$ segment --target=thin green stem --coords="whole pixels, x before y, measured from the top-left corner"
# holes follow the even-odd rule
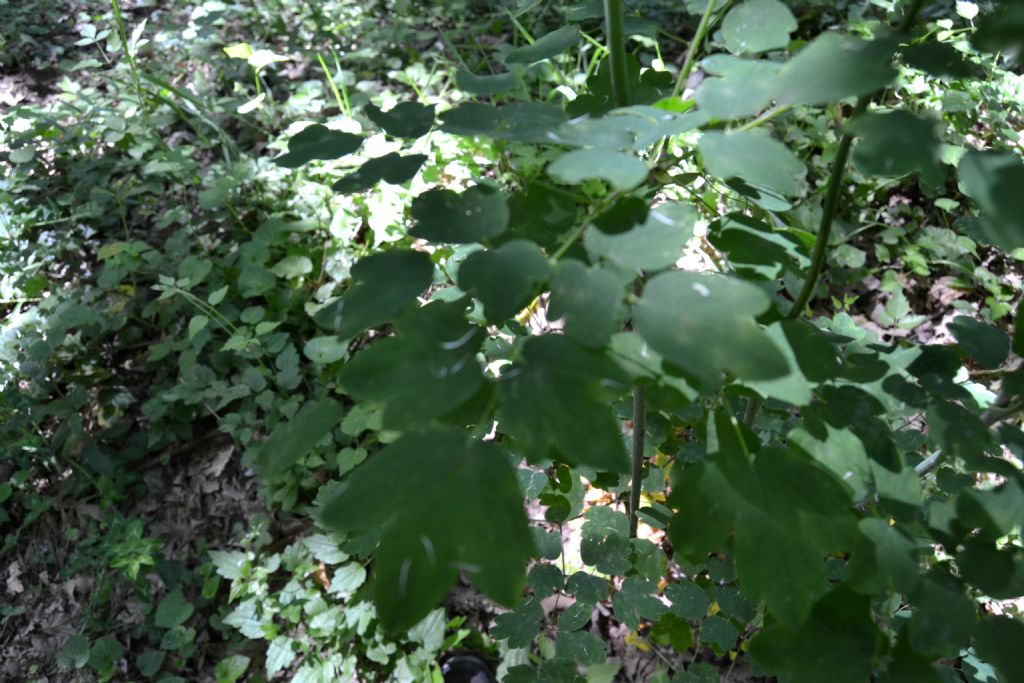
[[[622,0],[605,0],[604,4],[606,35],[609,57],[611,61],[612,91],[616,105],[620,107],[630,106],[630,98],[628,75],[628,62],[625,41],[624,16]],[[638,512],[642,490],[642,479],[646,414],[645,394],[644,387],[637,385],[633,391],[632,477],[630,490],[629,523],[630,538],[636,536],[638,525]],[[634,292],[638,292],[641,280],[639,277],[634,284]]]
[[[773,119],[782,114],[786,113],[791,108],[785,105],[783,106],[777,106],[769,109],[756,118],[735,129],[737,133],[750,130],[759,126]]]
[[[317,57],[323,71],[328,84],[339,108],[346,116],[350,115],[338,89],[334,82],[332,75],[325,62],[322,56],[318,52]]]
[[[643,386],[634,387],[633,400],[632,462],[632,481],[630,493],[629,524],[629,534],[631,538],[636,538],[638,525],[638,513],[642,490],[642,477],[644,458],[646,420],[645,390]]]
[[[684,89],[695,62],[697,51],[703,42],[711,22],[717,2],[716,0],[709,0],[707,6],[687,51],[682,68],[678,77],[672,93],[672,97],[678,97]]]
[[[111,4],[113,9],[119,33],[122,49],[128,62],[138,96],[140,100],[140,104],[143,104],[144,100],[143,92],[134,57],[129,48],[126,27],[121,12],[118,0],[111,0]]]
[[[826,198],[807,277],[793,305],[788,312],[786,318],[790,320],[798,318],[803,312],[815,290],[826,261],[832,225],[837,207],[841,187],[853,140],[853,135],[847,133],[842,136],[833,164],[826,192]],[[899,33],[905,33],[909,31],[923,5],[923,0],[910,0],[909,5],[898,27]],[[851,116],[853,118],[866,111],[875,93],[871,93],[858,98]],[[757,399],[753,399],[744,416],[744,421],[749,427],[756,416],[759,406]]]
[[[611,62],[611,81],[613,97],[617,107],[629,106],[630,96],[628,78],[628,55],[626,51],[623,4],[621,0],[604,0],[604,7],[607,48]]]
[[[817,286],[819,278],[825,265],[833,220],[837,207],[845,170],[854,136],[848,133],[842,136],[835,157],[826,191],[825,202],[811,258],[811,265],[803,285],[786,318],[790,320],[798,318],[803,312]],[[855,117],[866,110],[871,100],[870,94],[859,97],[851,117]]]

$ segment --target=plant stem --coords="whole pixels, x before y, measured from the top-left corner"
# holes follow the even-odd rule
[[[604,0],[605,19],[607,46],[611,67],[613,97],[617,106],[624,107],[630,105],[630,95],[628,85],[628,65],[625,41],[623,5],[622,0]],[[638,523],[637,512],[641,497],[646,409],[644,388],[636,385],[633,392],[632,476],[630,493],[629,520],[630,537],[636,537]],[[641,279],[639,277],[634,284],[634,292],[639,293]]]
[[[644,458],[645,428],[646,419],[645,390],[643,386],[634,387],[633,400],[632,464],[632,480],[630,494],[629,521],[629,538],[635,538],[637,534],[638,522],[638,514],[642,489],[642,474]]]
[[[811,266],[802,288],[785,318],[791,320],[799,318],[817,286],[818,280],[825,264],[832,225],[838,203],[841,186],[853,139],[852,135],[848,133],[842,136],[833,164],[826,192],[826,198],[811,260]],[[871,100],[871,95],[865,95],[858,98],[851,117],[856,117],[866,110]]]
[[[613,96],[616,106],[624,107],[629,105],[630,99],[628,76],[628,63],[625,40],[624,15],[622,0],[604,0],[604,6],[607,48],[611,62],[611,81]]]
[[[137,93],[140,100],[140,105],[144,104],[144,96],[134,57],[131,53],[128,43],[128,37],[125,24],[122,16],[118,0],[111,0],[111,4],[113,9],[122,45],[121,46],[129,65]]]
[[[832,224],[837,206],[840,188],[853,139],[851,134],[847,133],[842,136],[833,165],[828,185],[825,204],[815,244],[810,271],[798,296],[787,316],[791,320],[800,316],[812,295],[826,260],[827,250]],[[906,33],[912,25],[923,4],[923,0],[912,0],[897,29],[901,33]],[[873,97],[874,93],[860,96],[850,118],[854,118],[866,110]]]
[[[686,54],[682,68],[678,77],[672,93],[672,97],[677,97],[682,93],[694,65],[697,51],[700,45],[703,41],[710,26],[710,22],[717,4],[717,0],[709,0]]]
[[[825,265],[832,224],[838,203],[841,186],[853,139],[851,134],[847,133],[842,136],[833,164],[826,192],[826,198],[811,260],[811,266],[803,285],[793,305],[786,316],[787,320],[794,320],[802,314],[818,284],[818,280]],[[911,0],[898,28],[899,33],[906,33],[913,24],[923,4],[923,0]],[[866,111],[875,93],[860,96],[850,117],[854,118]],[[758,399],[753,399],[744,416],[744,421],[749,427],[756,416],[759,405]]]

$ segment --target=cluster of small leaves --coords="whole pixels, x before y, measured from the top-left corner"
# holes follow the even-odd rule
[[[400,435],[320,496],[319,521],[373,550],[372,596],[385,626],[405,629],[426,614],[462,573],[495,601],[511,606],[529,583],[532,596],[496,621],[494,634],[513,647],[528,647],[539,632],[544,596],[566,591],[576,602],[559,620],[553,655],[538,667],[512,668],[508,681],[575,680],[575,663],[598,664],[605,657],[602,643],[584,628],[597,601],[607,599],[609,583],[581,572],[566,576],[553,564],[536,564],[526,580],[522,569],[540,551],[523,512],[523,492],[533,490],[556,525],[582,512],[572,495],[581,475],[596,487],[622,492],[628,463],[622,421],[630,388],[647,387],[648,437],[655,452],[673,459],[667,504],[645,518],[664,527],[689,577],[657,598],[669,559],[650,541],[629,538],[625,513],[591,506],[582,530],[581,560],[599,574],[617,578],[611,602],[617,621],[632,630],[652,624],[651,635],[684,652],[692,646],[695,620],[703,643],[726,653],[744,636],[752,665],[785,681],[942,680],[940,661],[969,648],[1009,682],[1023,675],[1012,654],[1024,637],[1019,620],[984,614],[984,601],[1021,595],[1019,527],[1024,520],[1024,478],[1003,449],[1020,458],[1022,439],[1014,427],[993,428],[995,411],[1018,407],[1016,372],[1006,374],[1000,398],[957,377],[964,364],[996,369],[1007,361],[1012,342],[1000,328],[964,316],[951,325],[955,345],[878,344],[846,314],[806,322],[787,310],[809,271],[826,175],[820,178],[779,136],[813,121],[820,107],[867,97],[893,84],[900,63],[934,78],[970,79],[969,57],[921,29],[902,34],[877,26],[866,36],[830,31],[796,42],[797,19],[779,0],[746,0],[711,18],[722,23],[714,42],[727,50],[704,59],[705,79],[687,101],[672,96],[669,74],[631,62],[632,107],[612,107],[610,68],[602,64],[567,108],[531,101],[466,102],[440,113],[436,127],[445,133],[541,147],[547,174],[500,185],[482,177],[465,189],[430,188],[412,199],[408,240],[355,265],[355,283],[332,310],[340,341],[388,323],[391,334],[356,354],[336,375],[342,393],[382,409],[382,426]],[[1005,252],[1020,247],[1024,161],[1007,143],[966,151],[947,165],[939,122],[883,98],[873,107],[866,100],[841,127],[858,173],[960,192],[978,211],[952,227]],[[458,74],[459,87],[479,95],[494,95],[525,74],[516,65],[554,59],[579,44],[579,29],[567,26],[503,55],[512,76]],[[719,272],[693,272],[675,266],[699,221],[725,261]],[[392,135],[423,135],[436,123],[421,106],[366,114]],[[695,174],[729,194],[728,206],[659,199],[659,192],[685,196]],[[987,19],[973,38],[980,50],[1020,45]],[[259,455],[273,472],[287,466],[301,450],[269,441]],[[522,324],[541,296],[558,331],[533,334]],[[316,405],[328,418],[295,426],[304,441],[328,434],[341,412]],[[708,579],[714,558],[728,558],[736,579]],[[921,479],[928,450],[946,456],[936,477]],[[324,151],[341,134],[311,126]],[[278,163],[292,165],[301,148],[298,135]],[[672,138],[678,155],[661,160],[662,139]],[[552,473],[537,490],[529,466]],[[1002,7],[1007,22],[1020,22],[1014,8]],[[706,612],[711,592],[721,615]],[[892,324],[908,316],[894,305]],[[906,426],[924,418],[927,431]]]

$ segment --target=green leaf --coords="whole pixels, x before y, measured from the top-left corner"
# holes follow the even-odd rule
[[[964,549],[957,554],[956,561],[964,580],[977,587],[987,595],[996,599],[1014,599],[1024,594],[1024,553],[1010,545],[1004,550],[997,550],[995,543],[983,541],[966,543]]]
[[[214,670],[217,683],[234,683],[243,676],[248,668],[251,661],[249,657],[242,655],[233,655],[219,661]]]
[[[581,632],[574,633],[559,631],[556,636],[555,645],[556,656],[572,660],[585,665],[600,664],[606,661],[607,657],[606,651],[607,647],[605,642],[599,637],[591,633]]]
[[[308,453],[322,440],[329,435],[334,426],[339,422],[344,414],[344,409],[338,402],[328,398],[324,398],[307,402],[291,420],[277,425],[267,440],[259,448],[256,457],[256,465],[261,474],[269,479],[279,476]]]
[[[668,612],[662,616],[650,631],[650,637],[656,641],[670,645],[678,652],[683,653],[690,649],[694,643],[693,631],[689,623],[672,612]]]
[[[500,324],[514,316],[529,304],[549,277],[550,267],[546,256],[533,242],[522,240],[513,240],[495,250],[477,251],[470,255],[459,268],[458,284],[461,289],[471,294],[483,304],[486,317],[490,323]]]
[[[866,518],[859,521],[858,528],[862,536],[860,543],[854,550],[849,564],[850,586],[859,592],[868,593],[885,591],[891,585],[898,591],[904,594],[911,592],[918,584],[918,551],[913,541],[900,531],[888,524],[885,520],[877,518]]]
[[[57,655],[56,661],[57,665],[60,669],[78,669],[83,667],[88,662],[90,653],[90,644],[88,638],[81,634],[77,634],[70,637],[61,648]]]
[[[961,158],[958,168],[959,185],[962,191],[977,203],[981,211],[976,230],[971,230],[971,237],[1009,252],[1024,245],[1024,194],[1018,190],[1024,185],[1024,161],[1014,154],[1006,152],[970,150]]]
[[[505,73],[489,75],[475,75],[466,71],[458,70],[455,75],[456,84],[459,89],[470,94],[481,96],[493,96],[519,87],[520,80],[515,73]]]
[[[671,584],[666,588],[665,595],[671,602],[671,611],[683,619],[696,620],[705,616],[711,604],[711,600],[706,591],[690,580],[682,580]]]
[[[548,174],[558,181],[567,184],[578,184],[591,179],[598,179],[606,181],[616,190],[625,191],[640,185],[647,177],[648,169],[645,163],[630,153],[601,148],[573,150],[562,155],[548,166]]]
[[[721,54],[708,57],[701,63],[705,71],[718,77],[706,78],[697,89],[694,96],[701,110],[712,117],[724,120],[743,118],[757,113],[768,106],[773,98],[776,78],[781,66],[777,63],[760,60],[743,59],[728,55]]]
[[[162,667],[167,654],[164,650],[148,649],[137,657],[136,661],[136,665],[142,675],[148,677],[153,677]]]
[[[1024,647],[1024,625],[1020,621],[1005,617],[990,616],[984,619],[978,627],[975,646],[980,656],[995,667],[1006,681],[1015,681],[1024,680],[1024,664],[1019,655]]]
[[[752,389],[765,398],[774,399],[801,406],[807,405],[811,402],[814,385],[804,376],[800,369],[798,361],[798,354],[790,345],[782,321],[771,324],[766,328],[765,333],[786,358],[789,368],[789,372],[783,376],[767,380],[746,380],[743,385]]]
[[[865,113],[847,124],[847,130],[861,138],[853,148],[852,159],[858,170],[868,175],[895,177],[918,172],[926,183],[936,187],[942,182],[941,144],[936,134],[936,123],[929,119],[918,117],[904,110],[898,110],[885,113]]]
[[[510,648],[529,647],[540,631],[540,622],[543,618],[544,614],[539,602],[532,598],[528,598],[514,610],[495,616],[495,625],[491,632],[492,637],[498,640],[507,640]]]
[[[1005,361],[1009,353],[1010,347],[1009,337],[1001,330],[993,325],[976,320],[966,316],[958,316],[949,325],[949,329],[961,347],[983,368],[997,368]]]
[[[478,185],[459,193],[450,190],[438,189],[430,190],[417,196],[412,202],[411,213],[417,224],[408,233],[414,237],[434,242],[461,243],[481,242],[498,236],[506,230],[509,218],[509,211],[504,194],[482,185]]]
[[[729,621],[716,615],[705,618],[701,625],[700,635],[702,643],[708,643],[716,646],[723,651],[728,651],[733,649],[740,634],[734,625]]]
[[[724,20],[721,29],[726,48],[735,54],[746,53],[757,53],[787,47],[791,33],[799,27],[791,11],[780,0],[747,0],[729,11]]]
[[[436,427],[408,432],[360,466],[336,488],[322,508],[321,519],[326,527],[343,531],[372,532],[382,537],[375,561],[373,592],[382,623],[391,631],[408,628],[424,617],[444,596],[461,571],[468,575],[479,589],[502,605],[514,602],[524,586],[524,565],[534,552],[517,480],[506,455],[496,444],[470,441],[462,431],[452,428]]]
[[[395,320],[396,335],[377,341],[358,354],[342,368],[339,378],[340,386],[356,400],[378,402],[384,405],[383,423],[385,427],[398,429],[431,420],[451,412],[474,395],[484,382],[481,368],[475,357],[486,334],[485,330],[465,320],[466,299],[450,302],[433,302],[421,308],[410,310]]]
[[[243,568],[248,560],[247,554],[242,551],[230,551],[210,550],[209,555],[210,559],[218,575],[232,581],[243,578]]]
[[[332,130],[321,124],[314,124],[305,128],[290,139],[288,143],[288,152],[273,160],[277,165],[286,168],[297,168],[313,160],[332,160],[352,153],[359,149],[363,141],[362,137],[348,133]]]
[[[567,581],[567,590],[573,594],[580,602],[591,604],[605,600],[608,596],[609,588],[606,580],[581,571],[572,574]],[[614,522],[615,526],[614,534],[618,536],[621,529],[620,523]]]
[[[564,578],[560,569],[551,564],[539,563],[534,566],[530,571],[527,578],[527,584],[533,591],[536,598],[542,599],[560,590],[564,587]]]
[[[340,300],[318,312],[316,318],[317,323],[329,329],[336,330],[341,338],[350,339],[369,328],[388,322],[397,314],[414,303],[419,295],[428,288],[433,279],[434,267],[429,255],[418,251],[399,249],[392,249],[363,258],[352,267],[352,276],[355,282]]]
[[[708,385],[717,385],[720,372],[728,372],[743,379],[760,380],[780,377],[789,373],[789,364],[783,354],[752,317],[769,309],[770,301],[763,291],[748,283],[725,276],[676,271],[669,271],[655,276],[645,286],[642,297],[635,307],[634,320],[636,328],[648,343],[667,360],[699,378]],[[716,340],[715,344],[706,343],[708,339]]]
[[[974,46],[981,50],[989,52],[1003,52],[1012,60],[1019,64],[1024,57],[1024,7],[1020,3],[1009,0],[1005,0],[995,6],[994,11],[987,13],[978,20],[977,29],[971,39]]]
[[[915,652],[933,659],[954,656],[965,646],[974,629],[977,619],[977,608],[973,600],[965,594],[963,587],[937,570],[921,582],[916,591],[908,597],[914,608],[909,625],[910,646]]]
[[[271,272],[279,278],[290,279],[298,278],[313,272],[313,266],[312,262],[308,257],[300,255],[293,255],[285,257],[271,268]]]
[[[581,530],[580,554],[583,562],[608,575],[624,574],[632,566],[629,557],[631,550],[628,531],[628,518],[624,513],[605,507],[591,507],[585,515],[586,521]]]
[[[504,139],[530,143],[551,144],[553,132],[566,122],[567,118],[565,111],[554,105],[532,102],[519,102],[501,107],[471,102],[462,104],[441,114],[442,130],[457,135],[482,135],[498,139]]]
[[[348,342],[337,336],[318,336],[310,339],[304,344],[303,353],[310,361],[323,365],[335,362],[343,358],[348,353]]]
[[[965,58],[964,54],[950,44],[938,42],[933,40],[907,47],[903,47],[900,51],[904,62],[909,66],[924,71],[933,76],[959,78],[968,78],[974,75],[975,69]]]
[[[334,565],[342,563],[348,559],[348,555],[341,551],[338,541],[327,535],[321,534],[314,534],[302,540],[303,545],[308,549],[315,559],[329,565]]]
[[[856,37],[832,32],[825,32],[817,37],[786,63],[780,71],[775,86],[775,98],[780,105],[815,105],[870,93],[888,84],[897,75],[890,63],[896,44],[888,40],[866,41]]]
[[[609,271],[598,268],[587,269],[583,263],[575,260],[565,260],[558,263],[551,285],[551,296],[548,313],[550,319],[565,319],[565,333],[585,346],[596,347],[607,345],[613,334],[621,330],[627,316],[627,311],[623,301],[625,290],[621,279]]]
[[[779,624],[770,625],[752,638],[749,650],[752,657],[770,673],[783,674],[786,683],[819,683],[826,680],[832,683],[862,683],[870,678],[874,665],[874,659],[881,634],[873,622],[870,597],[857,595],[841,584],[815,606],[809,618],[796,630],[790,630]]]
[[[181,589],[176,589],[165,596],[158,605],[154,617],[154,622],[157,627],[169,629],[184,624],[194,612],[194,606],[185,599]]]
[[[579,41],[579,30],[574,26],[564,26],[539,38],[531,44],[510,50],[505,57],[505,63],[531,63],[550,58],[567,51],[577,45]]]
[[[655,585],[635,577],[631,577],[624,580],[620,591],[613,596],[613,608],[617,620],[632,630],[638,630],[643,619],[654,620],[660,617],[667,611],[667,607],[651,594],[655,589]]]
[[[628,472],[628,463],[618,421],[609,406],[610,400],[626,390],[626,378],[604,355],[584,349],[564,335],[545,335],[531,338],[524,344],[519,361],[503,372],[499,381],[500,413],[500,430],[514,437],[517,445],[530,458],[541,461],[556,450],[567,462],[587,464],[601,471]]]
[[[737,177],[756,185],[775,190],[784,195],[799,195],[807,169],[790,149],[763,131],[752,130],[732,133],[709,131],[702,134],[698,146],[708,172],[724,180]]]
[[[692,236],[694,226],[699,216],[693,207],[674,202],[669,202],[650,209],[644,223],[626,231],[610,234],[595,227],[589,228],[584,235],[584,246],[592,260],[602,259],[631,272],[662,270],[671,266],[682,256],[684,248]]]
[[[417,173],[427,159],[427,155],[419,154],[403,155],[394,152],[369,160],[358,169],[335,182],[332,186],[333,191],[345,194],[360,192],[370,189],[381,181],[396,185],[402,184],[412,179]]]
[[[287,636],[278,636],[271,641],[267,649],[266,658],[266,673],[268,678],[272,678],[279,672],[289,667],[295,659],[297,655],[293,648],[294,640]]]
[[[124,654],[124,649],[115,636],[111,635],[107,635],[97,640],[93,643],[88,656],[88,664],[92,669],[101,674],[112,671]]]
[[[805,247],[791,232],[775,228],[751,217],[731,212],[714,223],[709,228],[708,239],[717,248],[726,253],[738,273],[762,279],[774,280],[785,271],[800,274],[810,263]]]
[[[386,112],[371,104],[365,105],[364,112],[371,121],[385,131],[388,135],[404,138],[418,138],[426,134],[434,124],[434,107],[415,102],[401,102]]]

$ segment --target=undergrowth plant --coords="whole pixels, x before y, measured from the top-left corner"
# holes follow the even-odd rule
[[[339,453],[339,477],[320,488],[315,514],[320,524],[345,538],[344,552],[370,561],[369,593],[383,626],[398,634],[431,614],[461,576],[509,611],[497,617],[492,635],[530,660],[507,669],[506,681],[582,681],[579,664],[605,676],[606,644],[589,629],[597,602],[610,599],[615,620],[632,632],[626,642],[662,644],[697,657],[675,660],[675,681],[718,680],[702,656],[743,652],[753,672],[795,682],[979,680],[994,668],[1003,681],[1024,680],[1019,656],[1024,630],[1011,601],[1024,593],[1022,435],[1004,422],[1024,407],[1024,385],[1014,359],[1024,351],[1024,336],[964,314],[949,323],[955,343],[929,345],[879,339],[842,311],[856,298],[830,304],[826,282],[865,266],[869,254],[847,242],[873,219],[885,227],[873,249],[932,254],[907,263],[915,273],[983,247],[1007,255],[1024,245],[1021,144],[996,127],[954,142],[944,107],[895,97],[894,84],[911,80],[951,94],[976,88],[982,54],[1020,55],[1024,24],[1020,3],[995,3],[967,33],[934,30],[949,11],[938,3],[910,0],[890,9],[891,23],[863,15],[852,30],[806,34],[787,5],[777,0],[687,0],[700,23],[677,73],[631,49],[621,0],[608,0],[574,8],[571,23],[535,38],[511,12],[522,41],[499,56],[505,70],[485,74],[460,64],[455,83],[474,99],[443,110],[420,100],[362,109],[365,123],[405,146],[368,159],[332,184],[338,194],[363,193],[416,178],[425,164],[441,167],[432,136],[453,135],[491,140],[498,158],[471,178],[443,178],[411,199],[408,232],[353,265],[348,289],[314,307],[315,348],[339,361],[292,417],[249,453],[249,460],[270,482],[297,470],[305,454],[329,452],[353,414],[373,413],[377,438]],[[292,136],[277,164],[289,169],[355,154],[365,142],[362,134],[314,123]],[[894,272],[884,318],[908,330],[917,324]],[[917,232],[916,216],[956,203],[973,209],[953,223]],[[914,208],[897,224],[871,205],[900,187]],[[582,570],[568,573],[562,530],[579,527]],[[590,54],[582,92],[574,92],[561,66]],[[1006,318],[1011,302],[993,282],[989,319]],[[969,379],[965,368],[989,370],[1002,379],[995,390]],[[584,483],[608,496],[584,511]],[[527,519],[523,497],[540,504],[545,519]],[[603,21],[604,43],[588,37]],[[566,608],[543,606],[556,593]]]

